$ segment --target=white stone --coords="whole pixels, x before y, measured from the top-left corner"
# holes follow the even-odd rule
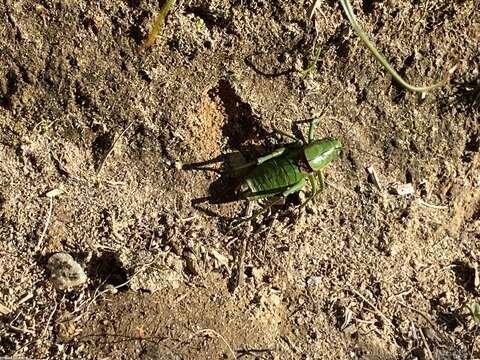
[[[51,273],[50,279],[55,287],[56,288],[62,290],[82,285],[87,281],[87,277],[81,266],[74,260],[72,256],[64,252],[60,252],[53,255],[49,258],[47,266]]]

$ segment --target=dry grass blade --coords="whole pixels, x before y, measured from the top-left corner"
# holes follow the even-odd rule
[[[40,250],[41,249],[43,245],[43,241],[45,237],[51,219],[53,207],[53,197],[50,196],[48,197],[49,201],[49,207],[46,220],[45,223],[44,228],[36,246],[35,249],[36,252]]]
[[[400,85],[407,90],[414,92],[427,92],[445,85],[448,83],[450,72],[446,75],[444,79],[432,85],[426,86],[416,86],[412,85],[402,78],[402,76],[393,68],[385,57],[378,50],[368,37],[358,22],[351,6],[349,0],[339,0],[350,23],[363,43],[373,55]]]
[[[354,289],[350,286],[350,291],[359,297],[375,311],[385,322],[387,324],[393,328],[395,328],[395,327],[391,321],[371,302],[364,296],[360,293]]]
[[[237,357],[233,349],[222,335],[216,331],[212,329],[202,329],[197,332],[190,337],[190,340],[199,335],[206,335],[211,337],[215,336],[221,339],[222,341],[227,347],[229,351],[233,357],[233,359],[237,359]]]
[[[426,338],[422,329],[419,329],[419,332],[420,334],[425,347],[426,353],[428,355],[428,359],[430,360],[434,360],[436,358],[434,358],[429,346]]]
[[[119,140],[119,139],[123,137],[124,135],[133,124],[134,123],[132,120],[122,132],[114,141],[106,154],[98,166],[96,173],[98,175],[102,169],[107,159],[113,151],[115,146]]]

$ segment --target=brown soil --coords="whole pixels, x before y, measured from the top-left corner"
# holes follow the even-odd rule
[[[306,16],[310,1],[177,1],[154,48],[140,53],[138,49],[161,4],[153,0],[49,1],[4,0],[0,6],[0,272],[0,355],[56,359],[300,359],[463,359],[480,357],[477,329],[465,306],[479,301],[480,221],[480,4],[475,0],[451,1],[352,1],[358,18],[397,70],[415,84],[431,83],[457,64],[449,86],[423,96],[405,92],[397,86],[359,42],[336,1],[322,1],[313,21]],[[328,186],[311,206],[298,210],[303,193],[289,197],[285,203],[248,226],[231,229],[231,220],[245,214],[246,203],[235,200],[234,190],[241,179],[232,175],[232,166],[270,151],[284,140],[270,134],[274,126],[293,133],[306,128],[305,121],[323,112],[317,137],[336,136],[345,144],[343,154],[325,170]],[[86,270],[90,281],[82,288],[62,292],[53,288],[46,265],[49,256],[58,251],[69,252]],[[396,186],[411,182],[416,192],[408,197],[395,194]],[[306,76],[301,72],[312,63],[317,46],[322,50],[315,70]],[[238,287],[238,266],[244,242],[243,281]],[[381,188],[375,185],[365,168],[375,168]],[[63,191],[51,201],[44,195],[52,189]]]

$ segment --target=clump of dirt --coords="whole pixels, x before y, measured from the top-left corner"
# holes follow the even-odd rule
[[[478,301],[480,248],[479,61],[477,25],[480,19],[474,0],[441,3],[353,1],[353,7],[362,25],[397,70],[414,84],[431,83],[457,64],[449,86],[424,95],[406,93],[395,84],[359,42],[336,2],[321,2],[311,20],[307,15],[311,2],[246,1],[177,1],[154,48],[140,53],[138,48],[159,8],[155,1],[31,2],[6,0],[1,4],[0,111],[0,286],[0,355],[39,358],[189,358],[461,359],[480,356],[476,325],[465,306]],[[252,222],[252,227],[232,229],[230,221],[244,215],[245,204],[236,200],[235,188],[243,179],[230,169],[237,161],[249,161],[288,142],[271,134],[274,127],[298,136],[307,120],[322,114],[316,137],[338,136],[345,150],[325,171],[327,186],[314,203],[301,210],[293,200]],[[56,289],[49,279],[48,258],[55,252],[68,252],[87,274],[88,283],[73,289]],[[408,184],[409,194],[399,194],[398,188]],[[54,189],[59,196],[45,196]]]

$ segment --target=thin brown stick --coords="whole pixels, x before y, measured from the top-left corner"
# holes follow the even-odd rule
[[[473,353],[474,353],[475,345],[478,333],[478,331],[477,326],[474,331],[474,335],[471,347],[469,359],[474,360]]]
[[[252,225],[248,222],[245,233],[243,237],[239,255],[238,257],[237,274],[236,288],[243,287],[244,283],[244,271],[245,273],[244,264],[244,260],[246,252],[247,242],[248,238],[249,238],[252,231]],[[246,211],[246,217],[250,217],[252,213],[253,202],[249,202]]]
[[[55,303],[54,307],[47,321],[40,337],[40,338],[44,338],[48,330],[48,327],[54,315],[57,310],[58,306],[58,302],[54,299]]]
[[[425,347],[427,355],[430,360],[434,360],[434,358],[427,341],[422,329],[420,328],[419,327],[419,332],[420,334]]]

